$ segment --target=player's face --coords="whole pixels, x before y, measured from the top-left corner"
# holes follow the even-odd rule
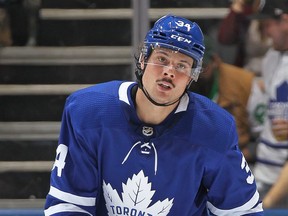
[[[193,63],[193,59],[190,57],[179,52],[176,52],[169,49],[163,48],[155,48],[145,65],[142,61],[142,68],[146,68],[142,79],[143,85],[150,95],[156,102],[161,103],[167,103],[175,100],[179,98],[184,92],[186,87],[189,83],[191,79],[191,70]]]

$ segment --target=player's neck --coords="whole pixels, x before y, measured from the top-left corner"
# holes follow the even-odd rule
[[[178,104],[178,103],[168,106],[157,106],[151,103],[147,98],[142,91],[138,89],[136,96],[136,106],[137,114],[140,120],[146,123],[151,124],[159,124],[164,121],[169,114],[173,111]]]

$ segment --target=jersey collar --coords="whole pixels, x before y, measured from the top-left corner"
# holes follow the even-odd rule
[[[138,83],[135,82],[124,82],[120,85],[118,93],[119,97],[119,100],[124,102],[130,106],[134,103],[132,103],[131,92],[131,88]],[[179,104],[176,110],[175,109],[175,114],[181,112],[186,111],[188,107],[189,103],[189,97],[187,93],[185,93],[181,99]]]

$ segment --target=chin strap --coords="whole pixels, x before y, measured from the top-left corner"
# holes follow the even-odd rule
[[[141,88],[139,85],[140,88],[143,92],[147,98],[150,102],[157,106],[169,106],[174,104],[180,101],[180,100],[185,93],[185,90],[183,93],[179,98],[173,101],[165,103],[159,103],[157,102],[153,99],[152,98],[144,87],[143,84]]]

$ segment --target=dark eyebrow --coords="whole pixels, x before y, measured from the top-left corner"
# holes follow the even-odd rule
[[[155,50],[155,51],[160,53],[168,57],[169,57],[168,51],[163,50],[161,49],[157,50]],[[189,65],[191,68],[193,66],[193,62],[192,64],[190,63],[186,60],[180,60],[181,63],[185,63]],[[194,63],[194,59],[192,59],[193,61]]]
[[[167,56],[169,56],[167,51],[163,50],[159,49],[161,50],[154,50],[157,52],[163,54]]]
[[[192,64],[185,60],[181,60],[180,62],[188,64],[191,68],[192,66]],[[194,60],[193,59],[193,61],[194,61]]]

